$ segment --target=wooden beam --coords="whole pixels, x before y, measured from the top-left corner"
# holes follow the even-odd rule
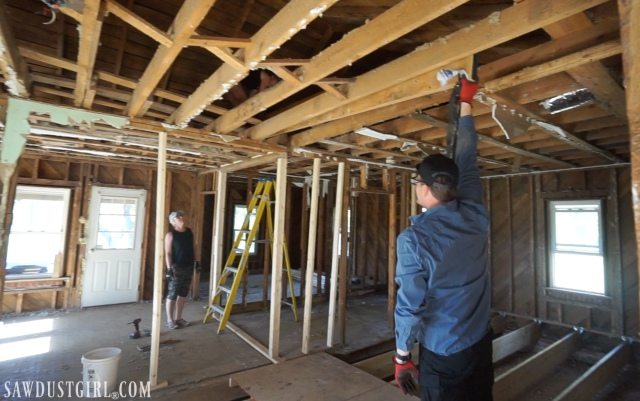
[[[209,289],[210,289],[209,304],[213,301],[216,289],[223,266],[224,248],[224,234],[226,210],[227,184],[227,173],[222,171],[218,171],[216,181],[215,209],[213,225],[211,252],[210,278]]]
[[[326,83],[317,83],[317,86],[324,90],[326,92],[341,100],[346,100],[347,98],[345,93],[348,91],[344,90],[342,90],[335,87],[330,84]]]
[[[532,322],[516,330],[503,335],[493,340],[493,363],[497,363],[512,355],[517,352],[532,346],[536,343],[540,336],[540,324],[536,322]]]
[[[106,0],[105,5],[106,11],[112,13],[130,26],[153,39],[165,47],[169,47],[174,43],[170,36],[139,16],[129,9],[114,0]]]
[[[334,343],[334,334],[336,314],[336,304],[338,280],[338,271],[339,261],[338,252],[341,227],[344,183],[345,171],[345,163],[341,161],[338,165],[336,192],[336,197],[334,213],[334,219],[331,262],[330,285],[329,307],[328,316],[327,339],[327,347],[332,347]]]
[[[148,66],[140,79],[139,84],[134,91],[132,97],[127,106],[127,115],[133,117],[139,114],[148,98],[156,87],[163,76],[185,46],[187,45],[188,41],[215,2],[215,0],[185,0],[173,22],[171,30],[173,32],[172,39],[172,45],[168,47],[160,46],[154,55]]]
[[[396,247],[397,225],[396,211],[397,207],[396,174],[394,170],[385,169],[383,172],[383,188],[389,193],[388,214],[388,234],[387,281],[387,291],[388,295],[387,314],[389,325],[391,328],[395,327],[395,320],[394,316],[396,301],[396,286],[395,282],[396,262]]]
[[[470,56],[554,22],[602,3],[607,0],[571,0],[559,2],[551,0],[526,0],[504,10],[498,15],[492,15],[470,26],[453,33],[444,40],[437,40],[419,48],[407,55],[360,76],[350,86],[348,100],[355,101],[379,91],[390,88],[428,72],[447,66],[459,59]],[[312,118],[341,106],[333,96],[327,94],[318,96],[277,115],[249,130],[250,136],[255,139],[265,139],[275,135],[289,127],[300,122],[302,116],[307,119]]]
[[[321,159],[315,158],[313,162],[312,184],[311,193],[311,203],[309,219],[309,229],[307,249],[307,258],[305,274],[305,294],[302,341],[302,353],[308,354],[309,350],[311,319],[311,314],[313,294],[313,275],[315,262],[318,214],[320,171]]]
[[[28,47],[22,46],[18,46],[18,50],[20,54],[25,58],[35,61],[39,62],[56,67],[65,69],[71,71],[77,72],[78,68],[77,64],[73,61],[68,59],[62,58],[55,56],[42,53],[34,50]]]
[[[491,92],[496,92],[514,86],[523,84],[534,80],[539,79],[580,66],[619,54],[623,51],[619,40],[612,40],[556,59],[551,61],[533,66],[527,67],[522,70],[491,81],[483,86],[484,90]]]
[[[233,172],[264,165],[272,163],[278,159],[283,157],[283,153],[271,153],[264,155],[259,155],[255,157],[248,159],[243,160],[221,166],[219,170],[226,173]]]
[[[594,395],[598,393],[618,375],[624,366],[629,362],[631,351],[631,345],[624,343],[620,343],[577,379],[567,388],[560,394],[553,399],[553,401],[585,401],[592,400]]]
[[[640,113],[637,112],[640,108],[640,40],[637,33],[640,28],[640,4],[631,0],[618,0],[618,7],[620,16],[621,32],[621,39],[623,47],[623,65],[626,94],[626,103],[628,120],[631,163],[632,189],[633,199],[632,197],[635,224],[636,244],[640,250],[640,148]],[[640,275],[640,260],[638,260],[638,272]]]
[[[241,71],[245,71],[246,69],[244,62],[233,54],[231,52],[228,48],[215,46],[206,46],[204,48],[213,54],[220,59],[220,60],[234,68],[236,70]]]
[[[160,330],[161,326],[163,274],[165,265],[164,258],[164,240],[166,220],[165,215],[165,197],[166,193],[165,189],[167,176],[166,165],[167,132],[159,132],[158,147],[158,161],[157,168],[155,218],[155,234],[154,279],[152,327],[152,331],[149,373],[149,380],[152,387],[158,387],[158,378],[159,350],[160,344]]]
[[[5,11],[7,7],[3,4],[0,8],[0,73],[4,76],[6,88],[11,95],[25,98],[29,97],[30,78],[27,65],[22,58],[18,51],[13,33],[11,31],[11,25]]]
[[[277,173],[275,187],[275,200],[274,231],[272,239],[272,271],[271,282],[270,305],[269,354],[271,358],[277,359],[279,355],[280,343],[280,318],[282,295],[282,268],[285,242],[285,215],[287,180],[287,160],[286,156],[277,159]]]
[[[207,48],[210,47],[217,47],[240,48],[248,48],[251,44],[251,38],[233,38],[212,36],[202,35],[193,35],[187,42],[187,46],[195,46]]]
[[[347,256],[348,250],[349,203],[351,198],[350,189],[351,180],[350,167],[349,163],[345,163],[345,167],[343,183],[341,216],[340,233],[340,253],[338,279],[338,323],[340,344],[346,344],[346,328],[347,294],[349,286],[349,268]]]
[[[85,0],[82,18],[82,22],[79,29],[79,47],[77,65],[76,85],[74,91],[74,105],[77,107],[82,107],[90,109],[93,98],[90,93],[91,82],[98,48],[100,41],[103,13],[101,10],[100,0]]]
[[[571,332],[542,351],[524,361],[497,377],[493,387],[494,401],[506,401],[514,399],[526,389],[538,382],[551,373],[574,352],[579,349],[581,341],[580,336],[577,332]]]
[[[386,11],[373,20],[350,32],[339,41],[323,51],[300,68],[297,75],[302,78],[300,83],[293,83],[282,81],[267,91],[256,94],[249,102],[245,102],[219,118],[213,128],[218,132],[227,133],[243,125],[247,117],[253,116],[299,91],[343,67],[348,65],[409,32],[439,17],[459,5],[466,3],[469,0],[433,0],[426,9],[423,2],[419,0],[405,0]]]
[[[246,76],[251,68],[255,67],[301,29],[320,15],[322,11],[338,0],[294,0],[289,2],[251,38],[251,45],[244,49],[239,50],[236,56],[242,54],[244,58],[244,70],[240,70],[233,66],[225,64],[220,67],[204,82],[198,88],[169,118],[169,122],[181,126],[187,125],[190,120],[201,113],[204,107],[208,105],[213,101],[220,98],[234,85]],[[254,98],[244,103],[252,103]],[[217,127],[212,127],[217,131]]]

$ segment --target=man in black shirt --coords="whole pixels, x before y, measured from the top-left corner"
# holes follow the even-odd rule
[[[184,215],[184,211],[174,211],[169,214],[170,229],[165,238],[165,259],[167,268],[168,288],[166,302],[167,326],[171,329],[176,329],[188,326],[189,322],[182,318],[182,313],[190,287],[193,272],[194,260],[194,244],[192,231],[186,227]]]

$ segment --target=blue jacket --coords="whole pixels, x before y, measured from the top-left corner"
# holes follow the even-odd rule
[[[465,349],[482,339],[489,331],[490,311],[490,277],[488,269],[487,240],[489,225],[489,216],[482,203],[482,190],[476,156],[477,137],[472,116],[460,117],[455,161],[458,166],[460,174],[456,199],[428,210],[411,218],[412,225],[401,232],[397,239],[397,257],[396,280],[398,287],[395,315],[397,348],[409,352],[417,340],[428,350],[441,355],[449,355]]]

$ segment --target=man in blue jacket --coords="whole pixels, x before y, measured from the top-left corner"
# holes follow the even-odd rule
[[[479,401],[492,400],[493,371],[492,360],[492,334],[490,328],[490,277],[488,268],[487,243],[489,216],[483,204],[482,188],[477,162],[477,136],[471,111],[471,104],[478,87],[477,83],[462,78],[459,100],[460,115],[454,153],[455,161],[443,155],[429,155],[419,164],[413,180],[418,204],[428,210],[412,218],[412,224],[397,237],[397,260],[396,281],[398,288],[395,313],[396,333],[396,380],[403,392],[418,394],[416,379],[420,386],[421,399],[431,401]],[[411,360],[410,352],[417,341],[420,345],[419,372]]]

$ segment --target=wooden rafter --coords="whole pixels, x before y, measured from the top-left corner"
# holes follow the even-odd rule
[[[30,80],[27,66],[19,52],[16,46],[15,40],[11,31],[11,26],[6,15],[6,7],[0,5],[0,72],[4,77],[6,86],[10,94],[21,97],[29,97],[29,92]]]
[[[197,28],[215,2],[215,0],[186,0],[178,12],[171,28],[172,36],[172,45],[168,47],[160,45],[139,81],[138,85],[135,89],[132,97],[128,104],[127,113],[130,117],[139,115],[146,101],[158,84],[163,76],[182,50]]]
[[[435,19],[455,7],[468,1],[464,0],[449,1],[443,0],[432,1],[427,9],[423,2],[418,0],[404,0],[365,25],[356,29],[312,59],[309,63],[301,67],[296,73],[299,78],[300,83],[293,83],[285,80],[276,85],[268,91],[256,94],[250,101],[242,104],[219,118],[212,129],[224,133],[229,132],[243,125],[247,116],[252,116],[310,85],[343,67],[348,65],[422,25]]]
[[[377,92],[397,85],[412,78],[419,76],[427,71],[447,66],[459,59],[479,52],[602,3],[607,0],[572,0],[557,2],[550,0],[527,0],[504,10],[498,16],[493,15],[448,36],[446,40],[432,42],[427,46],[420,47],[411,53],[361,76],[350,86],[348,100],[354,101]],[[250,130],[250,136],[255,139],[266,139],[300,121],[300,116],[311,118],[334,109],[343,104],[330,95],[320,95],[310,101],[305,102],[273,117]],[[540,8],[549,11],[544,13],[539,12]]]
[[[82,107],[90,109],[95,92],[91,93],[91,83],[93,76],[93,71],[100,39],[103,12],[101,10],[100,0],[85,0],[80,29],[78,58],[77,65],[76,86],[74,90],[75,99],[73,104],[77,107]]]
[[[110,12],[132,27],[138,30],[166,47],[170,47],[173,42],[170,36],[150,23],[131,11],[129,8],[125,7],[116,1],[114,0],[106,0],[105,5],[106,11]]]
[[[288,3],[251,38],[251,45],[245,49],[237,51],[244,55],[244,68],[240,70],[238,65],[224,64],[217,70],[204,82],[198,88],[176,111],[168,121],[178,125],[185,125],[205,107],[228,91],[230,87],[234,85],[247,75],[250,69],[255,67],[301,29],[320,15],[322,11],[338,0],[295,0]]]
[[[245,48],[251,45],[251,39],[245,38],[233,38],[221,37],[202,35],[194,35],[189,39],[187,43],[189,46],[212,47],[220,47],[241,48]]]

